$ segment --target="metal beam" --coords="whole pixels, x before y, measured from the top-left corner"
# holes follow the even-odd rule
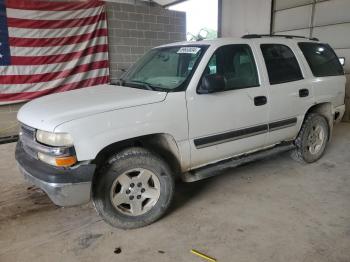
[[[222,37],[222,0],[218,0],[218,23],[217,34],[218,38]]]
[[[189,1],[187,0],[173,0],[175,1],[171,1],[170,3],[164,5],[160,4],[161,5],[165,8],[171,6],[184,2]],[[158,3],[159,4],[157,0],[153,0],[153,1]]]

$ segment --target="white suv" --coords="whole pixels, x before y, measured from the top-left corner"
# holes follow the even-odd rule
[[[343,68],[331,47],[314,39],[286,36],[277,37],[256,35],[248,35],[241,38],[177,43],[154,48],[142,58],[115,84],[103,85],[42,97],[23,106],[17,115],[21,125],[20,138],[16,151],[16,158],[20,168],[26,179],[43,189],[55,204],[63,206],[83,204],[92,198],[96,209],[106,222],[119,228],[135,228],[152,223],[164,214],[172,201],[174,190],[174,181],[177,176],[188,182],[194,181],[218,174],[222,170],[278,152],[293,149],[294,158],[308,163],[316,161],[321,157],[330,138],[334,122],[339,121],[344,114],[345,78]]]

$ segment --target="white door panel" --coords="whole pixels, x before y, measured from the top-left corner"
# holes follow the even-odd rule
[[[266,137],[267,130],[261,127],[254,131],[254,127],[266,125],[268,113],[268,105],[254,106],[254,97],[261,96],[266,96],[266,89],[262,87],[255,87],[249,88],[196,96],[192,100],[188,102],[189,123],[189,132],[191,145],[192,166],[196,167],[210,162],[214,162],[219,160],[264,146]],[[195,141],[200,141],[204,138],[208,138],[208,140],[195,145]],[[245,134],[245,131],[249,131],[249,134]]]
[[[296,135],[303,120],[305,112],[310,108],[314,101],[313,89],[310,80],[302,80],[298,81],[293,82],[269,86],[269,95],[270,105],[269,122],[271,123],[279,121],[286,119],[296,119],[295,124],[288,127],[285,126],[283,129],[275,130],[271,128],[269,134],[267,143],[272,144],[277,143],[281,141],[293,139]],[[303,89],[309,90],[309,95],[306,97],[299,97],[299,90]]]
[[[266,90],[262,87],[251,88],[235,90],[210,94],[197,95],[190,103],[191,109],[189,113],[189,118],[191,119],[190,138],[197,138],[211,134],[215,134],[236,129],[232,127],[248,127],[266,123],[267,110],[266,105],[258,107],[254,106],[254,97],[261,96],[266,96]],[[192,124],[193,118],[197,118],[193,120],[199,124],[196,125]]]

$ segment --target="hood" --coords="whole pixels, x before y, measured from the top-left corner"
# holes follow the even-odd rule
[[[167,93],[139,89],[112,85],[100,85],[46,96],[34,100],[25,104],[19,111],[17,116],[19,121],[29,126],[46,131],[54,131],[55,127],[65,122],[95,114],[125,108],[160,102],[166,98]]]

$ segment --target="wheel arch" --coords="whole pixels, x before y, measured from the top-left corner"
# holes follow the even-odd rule
[[[322,103],[316,104],[309,108],[305,115],[304,116],[304,120],[307,115],[311,113],[317,113],[321,115],[326,118],[328,124],[329,132],[329,140],[331,139],[333,130],[334,123],[333,108],[332,103],[328,102],[326,102]]]
[[[125,140],[115,142],[107,146],[100,150],[96,157],[94,161],[98,168],[99,169],[108,158],[124,149],[131,147],[142,147],[150,151],[155,153],[166,161],[169,165],[172,171],[177,175],[181,170],[181,156],[179,148],[176,141],[172,135],[165,133],[157,133],[153,134],[132,138]]]

